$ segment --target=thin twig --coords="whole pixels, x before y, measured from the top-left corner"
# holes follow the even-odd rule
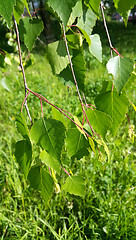
[[[110,37],[108,29],[106,22],[104,11],[104,6],[102,2],[101,2],[100,6],[101,6],[102,15],[103,17],[104,25],[108,39],[111,51],[111,57],[113,57],[112,51],[113,47]]]
[[[64,38],[65,44],[68,56],[71,69],[73,77],[76,87],[79,99],[81,103],[81,104],[83,108],[83,103],[79,90],[77,81],[75,75],[72,62],[71,59],[68,46],[66,38],[65,29],[64,25],[62,23]]]
[[[39,94],[34,92],[31,90],[27,88],[28,92],[32,93],[34,95],[39,98],[39,99],[41,103],[41,100],[45,101],[47,103],[58,110],[59,111],[72,122],[85,133],[87,137],[91,137],[92,139],[92,136],[87,133],[83,128],[83,127],[80,126],[72,119],[65,113],[65,110],[63,110],[60,108],[56,106],[50,102],[43,96]],[[71,115],[68,111],[67,113]],[[92,132],[94,133],[93,129]]]
[[[14,23],[16,32],[17,40],[19,55],[20,62],[20,66],[22,71],[24,83],[25,91],[25,100],[24,104],[29,118],[31,122],[31,124],[33,124],[32,119],[30,115],[29,109],[27,105],[27,84],[26,80],[25,73],[22,61],[21,49],[20,44],[19,33],[17,23],[14,17],[13,15],[13,17]]]
[[[33,9],[34,11],[34,13],[37,19],[38,19],[38,17],[34,4],[33,0],[31,0]]]

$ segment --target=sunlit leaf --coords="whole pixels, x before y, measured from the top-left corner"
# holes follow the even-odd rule
[[[63,113],[59,113],[61,112],[54,107],[52,107],[52,115],[54,119],[59,121],[62,122],[65,127],[67,126],[66,120],[64,118],[62,114]]]
[[[97,134],[101,135],[104,140],[105,138],[105,136],[107,132],[110,128],[112,123],[112,120],[110,116],[103,112],[102,111],[94,110],[89,109],[87,112],[87,116],[90,123],[93,129]]]
[[[68,26],[72,25],[72,22],[73,24],[76,18],[81,16],[83,12],[82,5],[82,1],[80,0],[78,1],[77,1],[76,5],[73,7],[70,17],[67,24]]]
[[[119,56],[115,56],[117,57],[112,58],[108,61],[107,66],[108,72],[112,74],[114,76],[114,80],[113,81],[115,86],[120,93],[121,91],[127,82],[131,75],[131,73],[133,70],[133,61],[131,59],[127,58],[122,58]]]
[[[83,197],[85,196],[85,181],[83,177],[79,176],[69,176],[66,180],[65,184],[63,185],[63,189],[71,194],[77,195]]]
[[[67,54],[66,47],[64,41],[60,40],[62,41],[57,41],[53,43],[49,44],[48,45],[46,49],[47,53],[47,56],[50,64],[52,68],[52,70],[54,74],[58,74],[65,68],[66,68],[69,63],[68,55]],[[72,56],[72,51],[70,51],[70,56]]]
[[[29,51],[31,51],[34,45],[35,41],[40,34],[44,28],[43,23],[40,19],[36,19],[36,18],[31,19],[27,17],[22,19],[21,18],[19,25],[20,36],[22,41],[24,41],[24,42],[27,47]]]
[[[83,34],[85,38],[88,43],[89,47],[91,45],[91,41],[90,36],[92,32],[94,26],[97,18],[95,14],[94,14],[92,10],[88,9],[78,20],[77,25],[80,30]]]
[[[55,159],[59,161],[60,161],[61,151],[64,144],[65,132],[65,128],[63,124],[61,122],[54,119],[50,119],[42,118],[35,122],[30,132],[31,139],[38,145],[42,147],[44,149]]]
[[[58,15],[62,21],[65,27],[67,26],[67,23],[72,12],[73,8],[76,4],[78,0],[71,0],[65,1],[67,0],[62,0],[58,2],[58,0],[48,0],[48,3],[51,8],[52,6],[52,8]]]
[[[44,163],[49,167],[53,169],[59,174],[60,172],[60,165],[58,161],[57,161],[52,157],[44,150],[40,153],[39,159],[40,158],[41,159],[43,163]]]
[[[91,45],[89,46],[89,50],[93,56],[97,58],[101,63],[102,61],[102,48],[100,38],[98,34],[95,34],[90,36],[91,41]]]
[[[96,103],[97,109],[98,109],[103,112],[107,113],[112,119],[112,125],[111,130],[113,134],[115,134],[117,130],[124,118],[127,111],[127,108],[129,104],[127,97],[124,95],[123,94],[119,95],[114,91],[107,91],[109,92],[104,92],[104,93],[99,95],[95,100],[95,105]]]

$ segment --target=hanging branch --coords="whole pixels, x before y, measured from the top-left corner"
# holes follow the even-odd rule
[[[105,8],[102,2],[100,4],[103,18],[104,24],[104,25],[106,32],[109,43],[109,44],[111,51],[111,57],[113,57],[112,50],[119,56],[122,57],[124,56],[120,55],[116,48],[113,47],[109,33],[106,21],[104,11]]]
[[[21,49],[20,44],[19,33],[17,23],[14,17],[13,15],[13,18],[16,32],[17,40],[19,55],[20,62],[20,66],[22,71],[24,83],[25,91],[25,101],[24,103],[27,113],[32,125],[33,125],[32,119],[30,115],[29,109],[27,105],[27,84],[26,80],[25,73],[22,61]]]
[[[66,37],[64,25],[62,23],[63,30],[63,34],[66,48],[68,56],[71,69],[73,77],[76,87],[78,95],[82,108],[83,108],[83,103],[79,90],[77,81],[75,75],[74,71],[73,66],[70,55],[67,42]]]
[[[111,57],[113,57],[112,50],[113,50],[113,46],[111,41],[108,29],[106,22],[104,11],[104,6],[102,2],[102,0],[100,4],[102,13],[104,24],[104,25],[108,39],[110,48],[111,50]]]

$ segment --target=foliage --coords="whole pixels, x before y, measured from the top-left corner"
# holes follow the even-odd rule
[[[67,192],[74,195],[73,199],[81,204],[82,205],[86,196],[93,215],[99,210],[101,216],[104,220],[105,225],[102,226],[102,230],[95,231],[91,228],[92,236],[100,235],[102,240],[106,235],[112,237],[119,230],[121,217],[125,210],[119,207],[119,214],[116,219],[118,230],[114,226],[112,219],[116,208],[114,205],[110,213],[108,204],[112,204],[111,200],[115,193],[116,184],[118,184],[119,176],[110,178],[112,163],[119,172],[121,171],[114,161],[111,153],[119,144],[115,136],[124,119],[128,109],[131,105],[128,92],[135,80],[135,73],[134,62],[129,58],[122,58],[115,48],[112,49],[119,55],[110,59],[107,64],[108,72],[112,74],[113,78],[109,75],[107,83],[103,82],[103,86],[102,90],[99,94],[95,93],[92,106],[90,100],[85,97],[81,97],[82,91],[86,97],[86,87],[85,80],[87,73],[87,67],[85,55],[87,50],[102,63],[102,49],[99,35],[93,34],[92,31],[98,15],[98,8],[101,1],[85,1],[81,4],[82,1],[68,1],[64,8],[65,1],[62,1],[58,8],[58,0],[52,1],[47,1],[48,7],[60,23],[62,34],[60,40],[49,44],[45,49],[47,60],[49,63],[46,70],[49,75],[54,74],[48,80],[48,85],[52,85],[51,78],[57,78],[64,83],[68,85],[65,89],[75,85],[79,100],[79,104],[75,99],[75,107],[68,92],[67,100],[72,102],[71,107],[72,111],[66,108],[66,104],[56,101],[50,102],[49,92],[44,93],[43,88],[36,75],[34,84],[26,80],[24,68],[28,69],[27,77],[33,62],[28,54],[27,58],[21,56],[19,36],[30,52],[31,51],[37,38],[43,29],[43,25],[41,20],[34,17],[21,18],[22,7],[18,9],[17,5],[13,4],[15,30],[17,34],[17,41],[19,49],[20,61],[20,66],[19,71],[22,71],[25,91],[25,97],[20,113],[16,119],[16,124],[19,135],[17,142],[13,144],[13,154],[24,176],[23,181],[28,182],[28,186],[36,190],[35,197],[40,192],[42,200],[48,205],[50,199],[50,206],[52,203],[51,196],[60,193],[59,205]],[[13,91],[13,84],[7,77],[5,73],[11,66],[14,61],[17,66],[18,62],[16,55],[11,55],[7,61],[7,54],[3,49],[1,52],[0,65],[3,70],[2,74],[5,78],[1,81],[2,86],[9,91]],[[70,224],[66,224],[64,219],[64,233],[57,234],[58,230],[54,231],[47,221],[42,222],[39,217],[37,219],[48,226],[55,238],[64,237],[67,239],[67,233],[71,231]],[[95,222],[95,219],[92,224],[84,213],[79,210],[79,218],[81,222],[86,219],[85,227],[83,224],[83,231],[85,238],[89,237],[88,229]],[[101,200],[106,198],[108,196],[108,203],[105,207],[110,215],[111,225],[113,225],[114,233],[110,230],[108,223],[109,218],[108,214],[102,217],[103,213],[101,212],[105,203]],[[12,13],[8,12],[8,18],[5,10],[2,14],[11,29],[13,24],[11,21]],[[40,103],[42,118],[39,111],[34,115],[36,97]],[[131,186],[125,185],[125,192],[120,189],[120,198],[123,198],[126,193],[134,183],[134,179]],[[53,107],[51,112],[45,115],[48,110],[43,107],[43,102]],[[94,197],[90,197],[89,189],[90,185],[91,177],[93,178],[92,185]],[[100,160],[97,165],[89,160],[91,155]],[[121,10],[121,14],[126,17],[126,9],[128,10],[130,6],[126,3],[124,10]],[[29,123],[25,112],[24,117],[21,110],[25,105],[30,122]],[[134,140],[135,135],[128,116],[131,134]],[[58,97],[57,86],[54,94],[57,100]],[[27,229],[26,236],[32,237],[31,233]],[[125,228],[122,227],[121,238],[125,233]],[[102,189],[101,185],[101,180],[107,186]],[[27,2],[21,0],[22,6],[26,6]],[[74,232],[73,239],[80,236]],[[0,10],[4,7],[4,3],[0,3]],[[3,215],[1,215],[3,222],[7,221]],[[103,178],[106,171],[107,179]],[[95,201],[95,211],[92,207]],[[21,49],[26,49],[23,44]],[[16,77],[16,82],[21,85]],[[94,187],[97,182],[99,182],[98,186]],[[21,100],[24,96],[21,92]],[[76,14],[79,6],[80,11]],[[109,149],[110,144],[114,146]],[[83,197],[82,200],[76,196]],[[98,175],[102,173],[102,178]],[[83,170],[87,167],[87,171]],[[70,195],[68,199],[72,199]],[[127,158],[124,157],[127,163]],[[133,148],[132,144],[129,145]]]

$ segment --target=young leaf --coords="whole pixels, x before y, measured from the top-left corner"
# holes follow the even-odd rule
[[[17,128],[19,133],[24,137],[28,136],[29,138],[29,131],[27,127],[26,122],[22,114],[20,115],[18,115],[16,119]]]
[[[85,180],[80,176],[69,176],[66,180],[65,184],[63,185],[63,189],[71,194],[77,195],[83,197],[85,196]]]
[[[54,74],[58,74],[65,68],[66,68],[69,63],[69,59],[68,58],[66,49],[64,41],[60,40],[62,41],[57,41],[48,45],[46,49],[47,51],[47,56],[50,64],[52,68],[52,70]],[[72,56],[72,51],[70,51],[70,56]]]
[[[115,86],[120,93],[121,91],[127,82],[131,75],[131,73],[133,70],[133,61],[131,59],[127,58],[122,58],[119,56],[115,56],[117,57],[112,58],[108,61],[107,66],[108,72],[112,74],[114,77],[114,81],[113,81]]]
[[[99,35],[97,34],[92,35],[90,37],[91,41],[91,45],[89,46],[89,50],[93,56],[97,58],[101,63],[102,61],[102,47]]]
[[[19,29],[21,40],[24,41],[24,42],[27,47],[29,51],[31,51],[34,45],[35,41],[42,31],[44,29],[43,22],[39,19],[34,18],[32,19],[26,17],[26,18],[21,19],[19,25]]]
[[[101,135],[104,140],[105,138],[105,136],[107,132],[110,128],[112,123],[112,120],[110,116],[103,112],[96,110],[89,109],[88,111],[87,109],[87,116],[89,121],[91,125],[97,133]]]
[[[15,4],[15,0],[3,0],[1,1],[0,2],[0,14],[3,16],[7,23],[10,28],[12,16],[13,12],[13,8]]]
[[[26,140],[21,140],[23,141],[19,141],[16,143],[15,150],[15,156],[18,163],[25,176],[26,179],[29,172],[32,161],[32,150],[30,141]]]
[[[32,167],[29,173],[28,178],[30,182],[30,186],[35,189],[40,191],[42,196],[43,196],[44,200],[48,203],[49,200],[51,196],[53,189],[54,183],[52,178],[42,167],[38,166],[39,167],[36,166]]]
[[[66,145],[69,156],[71,157],[75,155],[79,155],[78,154],[80,151],[80,155],[83,155],[79,157],[82,157],[87,154],[88,156],[88,152],[86,151],[89,146],[88,142],[85,138],[83,134],[78,130],[76,126],[73,126],[75,127],[69,129],[67,132],[66,141]]]
[[[107,91],[109,92],[104,92],[104,93],[99,95],[95,100],[96,107],[101,111],[107,113],[112,119],[112,125],[111,130],[114,135],[115,135],[116,131],[120,125],[125,116],[126,112],[127,112],[127,108],[129,104],[127,97],[124,95],[123,94],[119,95],[114,91]]]
[[[78,0],[71,0],[65,1],[67,0],[62,0],[58,2],[58,0],[48,0],[48,3],[51,8],[57,13],[65,27],[67,26],[67,23],[71,14],[72,10],[72,9],[76,4]]]
[[[64,144],[65,132],[65,128],[63,124],[61,122],[54,119],[50,119],[42,118],[35,122],[30,132],[31,139],[38,145],[42,147],[44,149],[55,159],[59,161],[60,161],[61,151]]]
[[[41,159],[43,163],[44,163],[49,167],[53,169],[59,174],[60,172],[60,164],[44,150],[40,153],[39,159],[40,158]]]

